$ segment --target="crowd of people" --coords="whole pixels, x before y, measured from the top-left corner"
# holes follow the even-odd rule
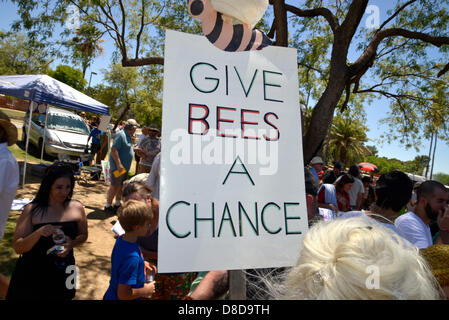
[[[247,299],[440,299],[449,298],[449,190],[439,182],[429,180],[416,185],[405,173],[395,170],[376,177],[361,175],[358,165],[352,165],[346,170],[341,162],[334,162],[332,168],[325,172],[323,159],[314,157],[304,171],[307,211],[309,226],[296,265],[288,268],[246,270]],[[152,300],[187,299],[213,299],[226,298],[229,290],[228,270],[161,274],[157,272],[158,246],[160,159],[159,128],[144,127],[139,141],[134,137],[139,124],[133,119],[127,119],[116,132],[109,157],[111,181],[106,197],[104,212],[109,215],[117,215],[119,227],[123,230],[115,235],[116,241],[111,254],[111,272],[109,286],[104,295],[105,300],[148,299]],[[70,267],[76,266],[74,248],[83,244],[88,239],[88,226],[83,204],[72,199],[75,182],[72,167],[62,163],[56,162],[47,169],[34,199],[25,207],[17,222],[12,244],[14,251],[20,255],[10,280],[0,274],[0,295],[9,299],[73,299],[76,293],[76,285],[70,285]],[[8,214],[17,189],[19,175],[17,161],[7,148],[17,141],[17,130],[6,115],[0,113],[0,164],[7,169],[0,180],[0,235],[2,236]],[[98,122],[93,122],[91,129],[92,144],[96,146],[102,133],[98,128]],[[136,176],[131,179],[129,173],[133,160],[137,160]]]
[[[351,165],[347,173],[343,169],[342,164],[338,161],[333,163],[333,169],[322,173],[321,179],[318,173],[322,170],[323,162],[320,157],[314,157],[306,170],[314,177],[313,182],[318,184],[317,199],[316,220],[321,220],[329,224],[325,227],[322,222],[318,228],[327,229],[330,225],[339,228],[340,221],[351,218],[349,223],[371,223],[376,220],[376,226],[382,226],[382,232],[388,231],[390,235],[389,240],[395,239],[394,243],[401,245],[394,250],[410,249],[417,254],[413,261],[428,267],[426,263],[430,264],[430,269],[436,277],[447,298],[449,298],[449,259],[447,259],[447,250],[449,242],[449,189],[438,181],[430,180],[422,182],[414,182],[403,172],[394,170],[374,178],[370,175],[361,176],[360,171],[357,165]],[[377,255],[384,259],[388,255],[387,251],[376,253],[377,248],[372,246],[373,252],[367,251],[363,254]],[[424,297],[417,294],[414,298],[401,292],[401,297],[408,299],[420,299]],[[419,270],[419,276],[433,279],[426,270]],[[286,296],[290,295],[288,285],[291,279],[286,281],[283,291]],[[298,266],[311,260],[303,259],[303,252],[298,262]],[[323,249],[330,249],[320,240],[318,245]],[[397,274],[397,278],[389,281],[405,280]],[[395,266],[395,260],[387,260],[391,265]],[[327,238],[332,231],[328,230],[324,233]],[[404,266],[402,270],[404,273],[410,270]],[[364,218],[357,222],[352,218]],[[334,246],[335,250],[343,250],[338,246]],[[309,231],[306,238],[314,234]],[[356,295],[352,298],[368,297]],[[379,259],[376,265],[382,264]],[[350,257],[358,260],[360,257]],[[299,273],[293,273],[299,277]],[[333,245],[339,243],[334,241]],[[438,259],[433,258],[439,255]]]

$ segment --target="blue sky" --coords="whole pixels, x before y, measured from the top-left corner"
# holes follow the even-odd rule
[[[383,97],[382,99],[374,100],[370,105],[366,105],[365,109],[367,116],[367,124],[369,131],[367,134],[370,140],[369,145],[375,145],[379,151],[379,156],[384,156],[390,158],[396,158],[403,161],[412,160],[417,155],[424,155],[428,154],[430,142],[424,143],[423,144],[419,153],[412,149],[406,150],[404,146],[397,143],[390,144],[373,140],[378,139],[381,134],[385,134],[388,128],[384,125],[379,124],[379,120],[385,118],[389,110],[389,101]],[[91,80],[91,87],[103,81],[102,69],[106,69],[110,63],[110,57],[114,48],[112,40],[105,38],[106,41],[102,44],[106,52],[106,56],[95,59],[91,68],[86,71],[86,80],[89,81],[92,71],[98,74],[93,74]],[[443,172],[449,174],[449,146],[441,141],[438,141],[437,146],[433,173]],[[0,19],[0,29],[8,30],[13,21],[18,19],[15,6],[9,2],[1,2]],[[370,5],[378,5],[380,12],[380,21],[386,20],[386,5],[384,0],[370,1]],[[362,23],[364,24],[369,15],[366,14]],[[51,64],[54,69],[59,62]]]

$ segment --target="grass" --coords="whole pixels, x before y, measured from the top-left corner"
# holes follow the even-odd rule
[[[12,272],[14,268],[19,255],[15,253],[12,247],[12,242],[16,225],[16,222],[19,216],[16,212],[11,212],[8,218],[5,230],[4,238],[0,243],[0,273],[4,275],[9,279],[10,279]]]
[[[23,150],[16,144],[7,148],[12,152],[12,153],[15,157],[17,161],[23,161],[25,158],[25,150]],[[40,158],[37,157],[33,155],[28,152],[27,159],[27,163],[39,163],[41,162]],[[51,162],[53,161],[42,160],[42,162]]]
[[[8,148],[12,153],[15,157],[17,161],[23,161],[25,158],[25,150],[21,148],[18,144],[22,144],[20,140],[15,144],[13,145],[8,147]],[[27,158],[27,162],[35,163],[39,163],[41,162],[40,157],[40,150],[36,150],[36,148],[32,146],[34,145],[29,144],[29,148]],[[21,138],[22,134],[22,128],[18,128],[18,139],[22,139]],[[42,162],[51,162],[53,161],[48,161],[44,159]],[[39,157],[36,156],[39,154]]]
[[[10,117],[12,119],[19,120],[23,120],[25,115],[25,112],[12,109],[6,108],[1,108],[0,106],[0,110]]]

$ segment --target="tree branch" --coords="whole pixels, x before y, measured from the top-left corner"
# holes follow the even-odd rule
[[[447,64],[446,64],[444,68],[440,71],[439,72],[437,75],[437,77],[440,77],[449,71],[449,63]]]
[[[122,29],[121,40],[123,44],[123,47],[124,57],[127,57],[127,53],[125,37],[126,19],[126,11],[123,4],[122,0],[119,0],[120,7],[122,12]]]
[[[348,12],[339,30],[344,35],[343,39],[348,42],[347,45],[348,47],[359,25],[362,18],[365,13],[366,8],[368,4],[368,0],[357,0],[352,2],[349,7]]]
[[[315,71],[322,75],[325,73],[323,71],[306,64],[301,62],[298,62],[298,67],[300,67],[301,66],[306,68],[307,69]]]
[[[390,17],[385,21],[382,24],[378,29],[376,32],[376,33],[380,31],[384,26],[392,20],[403,10],[409,5],[415,2],[416,2],[416,0],[412,0],[406,3],[402,6]]]
[[[114,26],[114,27],[110,29],[115,31],[116,36],[115,40],[119,48],[122,53],[122,56],[126,57],[126,47],[125,43],[122,43],[122,39],[120,33],[118,29],[118,26],[115,20],[106,10],[102,5],[99,5],[100,10],[104,13],[108,20],[109,19],[111,21]],[[111,35],[109,31],[108,33]],[[104,24],[103,22],[100,23]]]
[[[289,5],[286,4],[285,7],[286,10],[300,17],[316,17],[321,16],[325,18],[328,22],[331,28],[334,33],[340,27],[338,19],[329,9],[323,7],[319,8],[306,10],[302,10],[296,7]]]
[[[160,57],[149,57],[145,58],[129,59],[124,57],[122,60],[122,66],[125,67],[134,67],[148,65],[155,64],[160,65],[164,65],[164,58]]]
[[[419,32],[411,31],[399,28],[392,28],[380,31],[376,33],[368,46],[356,62],[349,67],[350,77],[354,76],[358,74],[363,71],[368,64],[372,64],[376,56],[376,52],[379,45],[382,40],[389,37],[400,36],[410,39],[420,40],[424,42],[429,43],[435,46],[440,47],[443,45],[449,45],[449,37],[436,37],[432,36]]]
[[[275,19],[274,19],[270,30],[268,34],[266,35],[270,38],[273,39],[275,35],[276,27]]]
[[[377,93],[382,95],[388,98],[393,98],[397,100],[401,98],[404,98],[409,99],[415,101],[425,101],[423,100],[430,101],[435,101],[435,99],[427,98],[422,98],[406,94],[395,94],[382,90],[375,90],[370,88],[370,89],[359,90],[354,93]]]
[[[144,0],[141,1],[142,7],[142,13],[140,30],[139,31],[136,38],[136,46],[135,57],[137,60],[139,55],[140,41],[141,35],[143,31],[145,26],[144,22],[145,14],[145,7]]]
[[[351,87],[351,82],[349,82],[346,84],[345,93],[345,99],[341,107],[340,108],[340,112],[344,112],[346,109],[350,98],[351,92],[350,85]]]

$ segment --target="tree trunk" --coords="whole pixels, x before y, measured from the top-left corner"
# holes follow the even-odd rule
[[[344,171],[347,166],[347,148],[345,146],[341,146],[343,147],[340,147],[339,157],[338,161],[340,161],[343,165],[343,169]]]
[[[285,0],[274,0],[269,2],[273,4],[274,16],[275,16],[274,20],[276,33],[276,40],[274,45],[279,46],[288,47],[288,36],[287,17],[287,13],[285,7]]]
[[[315,107],[313,111],[309,127],[303,141],[303,151],[305,164],[308,164],[313,157],[317,154],[327,134],[329,124],[332,123],[335,107],[336,107],[344,89],[346,80],[343,71],[340,75],[331,77],[328,85]]]

